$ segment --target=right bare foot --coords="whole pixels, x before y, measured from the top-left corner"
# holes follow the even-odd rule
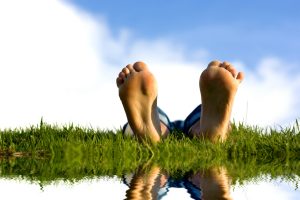
[[[163,133],[167,132],[165,131],[166,127],[161,127],[162,125],[159,118],[157,107],[157,84],[155,79],[151,72],[148,69],[145,63],[141,62],[137,62],[133,65],[130,64],[123,68],[116,80],[119,91],[119,96],[123,105],[128,121],[129,125],[126,131],[132,130],[133,133],[140,139],[150,139],[151,142],[158,142],[161,138],[163,128]]]
[[[202,103],[201,112],[201,116],[200,121],[193,125],[190,131],[191,135],[203,138],[207,138],[214,142],[219,140],[224,141],[227,137],[230,125],[229,122],[235,96],[239,85],[244,78],[244,74],[241,72],[237,73],[236,69],[229,63],[225,62],[213,61],[208,66],[202,73],[200,79],[200,86]]]
[[[189,179],[194,185],[201,189],[201,199],[218,199],[231,200],[232,198],[230,194],[230,189],[231,179],[228,173],[226,168],[222,166],[215,166],[208,169],[202,169],[200,170],[196,173],[190,176]]]

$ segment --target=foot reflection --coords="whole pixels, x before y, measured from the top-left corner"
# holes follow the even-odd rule
[[[201,195],[202,193],[201,199],[199,196],[198,199],[212,200],[217,199],[223,200],[221,199],[227,200],[232,199],[230,196],[230,179],[228,175],[227,171],[225,167],[213,167],[204,170],[200,170],[196,173],[190,176],[188,180],[194,185],[199,188],[201,189]]]
[[[153,165],[149,167],[148,166],[144,166],[138,169],[136,173],[132,176],[129,175],[125,176],[124,181],[129,187],[129,188],[126,193],[126,199],[142,200],[155,199],[160,199],[160,193],[166,185],[167,181],[167,177],[166,176],[158,166]]]
[[[163,171],[159,166],[155,165],[147,166],[140,167],[134,174],[124,176],[124,183],[130,187],[126,192],[126,199],[143,200],[160,199],[168,194],[170,188],[185,188],[187,193],[189,194],[192,199],[203,199],[207,200],[222,199],[231,199],[230,194],[230,179],[228,175],[225,167],[212,167],[208,169],[203,169],[199,170],[195,173],[190,172],[180,178],[173,178]]]

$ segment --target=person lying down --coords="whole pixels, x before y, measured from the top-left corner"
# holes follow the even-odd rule
[[[185,119],[171,122],[165,112],[157,106],[157,83],[155,77],[144,62],[137,62],[133,64],[129,64],[121,70],[116,80],[117,85],[119,92],[119,96],[126,114],[128,122],[123,126],[123,134],[135,135],[140,140],[149,140],[153,143],[156,143],[167,137],[175,129],[179,130],[188,136],[193,137],[197,137],[210,140],[211,142],[225,141],[228,135],[230,128],[230,121],[231,113],[236,93],[239,85],[244,79],[244,72],[238,72],[229,62],[211,61],[206,68],[201,74],[199,80],[199,85],[201,96],[201,100],[202,104],[197,106]]]

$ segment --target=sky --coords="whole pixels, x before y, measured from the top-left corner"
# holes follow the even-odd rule
[[[246,76],[238,91],[232,114],[232,121],[265,127],[283,127],[292,125],[300,115],[300,99],[298,94],[300,90],[300,38],[300,26],[299,1],[294,0],[276,1],[239,1],[235,0],[225,1],[204,1],[190,0],[154,1],[80,0],[26,0],[0,1],[0,129],[24,127],[38,124],[42,118],[47,123],[60,125],[73,123],[81,126],[105,129],[119,129],[127,120],[119,99],[115,79],[120,70],[127,64],[142,60],[147,64],[158,80],[158,104],[169,116],[171,120],[183,119],[201,102],[198,81],[201,72],[211,60],[229,61],[240,71],[244,71]]]

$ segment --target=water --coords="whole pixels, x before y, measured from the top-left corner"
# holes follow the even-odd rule
[[[262,173],[258,176],[251,176],[247,178],[239,178],[235,177],[233,172],[228,170],[225,166],[214,166],[184,173],[173,172],[169,173],[157,165],[153,164],[142,165],[133,172],[120,176],[88,176],[92,172],[86,173],[86,178],[65,178],[66,171],[56,171],[56,176],[51,176],[47,175],[47,181],[45,181],[45,174],[34,167],[39,165],[31,165],[31,173],[25,175],[23,170],[18,169],[17,165],[11,162],[12,166],[9,171],[1,164],[0,179],[0,191],[1,199],[31,199],[29,200],[39,199],[131,199],[200,199],[201,197],[207,199],[294,199],[300,199],[300,191],[297,187],[299,177],[292,174],[287,175],[270,173]]]

